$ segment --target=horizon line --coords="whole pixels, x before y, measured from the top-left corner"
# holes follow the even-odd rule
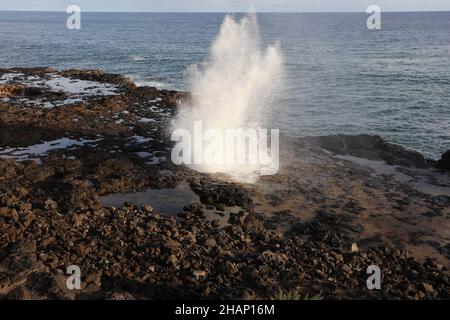
[[[86,11],[82,10],[82,12],[89,13],[197,13],[206,14],[211,13],[224,14],[231,13],[242,14],[246,14],[249,12],[241,11],[106,11],[92,10]],[[362,13],[366,14],[366,11],[358,11],[353,11],[256,11],[256,13]],[[432,13],[441,12],[443,13],[450,12],[450,8],[449,10],[419,10],[389,11],[381,11],[387,13]],[[0,12],[19,12],[52,13],[66,13],[66,10],[6,10],[0,9]]]

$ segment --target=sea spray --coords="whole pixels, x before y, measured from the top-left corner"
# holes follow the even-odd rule
[[[195,170],[203,172],[219,172],[228,174],[235,179],[243,181],[254,180],[254,173],[259,171],[261,163],[250,162],[246,164],[239,162],[235,163],[220,160],[232,157],[241,149],[232,149],[224,147],[226,137],[234,128],[236,132],[244,133],[246,144],[257,141],[257,148],[249,146],[246,150],[246,159],[261,159],[265,157],[261,154],[266,146],[261,146],[261,141],[267,142],[267,137],[261,137],[261,125],[270,125],[270,113],[281,84],[282,74],[282,57],[277,44],[262,48],[256,14],[250,14],[237,21],[232,17],[227,15],[224,20],[219,33],[212,45],[208,59],[200,66],[195,65],[190,67],[188,83],[192,98],[189,102],[180,105],[180,110],[174,121],[173,127],[174,131],[184,130],[190,133],[192,140],[192,146],[181,151],[186,159],[191,158],[192,161],[183,161]],[[205,135],[200,137],[195,136],[195,127],[200,124]],[[218,161],[202,161],[208,154]],[[185,135],[174,134],[172,138],[183,137],[179,140],[188,139]],[[278,132],[272,131],[273,135],[271,141],[278,137]],[[254,139],[251,129],[255,129],[258,137]],[[192,152],[192,156],[186,156],[186,152]],[[255,156],[254,152],[261,153]]]

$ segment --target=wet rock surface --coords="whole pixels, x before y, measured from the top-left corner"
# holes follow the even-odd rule
[[[256,184],[235,183],[219,175],[205,175],[171,164],[170,120],[176,112],[177,101],[188,98],[187,94],[147,87],[138,87],[124,77],[96,71],[59,71],[47,68],[21,69],[0,69],[0,298],[7,299],[139,299],[195,298],[244,299],[273,298],[280,290],[300,292],[302,296],[320,294],[327,299],[450,299],[450,176],[436,167],[445,167],[445,155],[437,166],[420,155],[372,136],[341,136],[298,139],[281,137],[281,171],[275,176],[262,177]],[[149,189],[171,189],[185,183],[197,195],[200,202],[186,203],[176,215],[170,215],[162,208],[157,210],[149,203],[141,207],[129,202],[117,207],[102,207],[99,198],[107,194],[141,192]],[[366,284],[367,268],[372,265],[380,266],[382,274],[381,290],[369,290]],[[81,269],[81,290],[68,290],[66,268],[75,265]],[[389,171],[375,162],[358,162],[337,155],[344,155],[388,163]]]
[[[323,147],[323,148],[338,154],[350,155],[371,160],[382,160],[391,165],[415,166],[420,168],[427,167],[427,162],[422,154],[385,141],[382,137],[378,136],[364,135],[358,135],[354,136],[348,135],[336,135],[334,136],[310,137],[304,139],[306,142]]]

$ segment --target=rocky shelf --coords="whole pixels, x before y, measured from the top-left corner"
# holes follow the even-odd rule
[[[387,142],[380,137],[363,135],[297,138],[281,136],[281,168],[277,175],[264,177],[254,184],[235,183],[220,175],[206,175],[172,164],[170,160],[171,143],[167,136],[171,119],[177,113],[177,101],[190,98],[186,93],[137,86],[125,77],[94,70],[75,70],[59,71],[48,68],[0,68],[0,299],[166,299],[170,298],[269,299],[295,292],[302,297],[319,295],[326,299],[450,299],[450,194],[449,151],[438,161],[428,160],[418,153]],[[80,266],[82,279],[82,290],[68,290],[66,268],[71,265]],[[366,285],[367,269],[371,265],[379,266],[382,273],[381,290],[369,290]]]

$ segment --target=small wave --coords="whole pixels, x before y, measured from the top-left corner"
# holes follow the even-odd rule
[[[155,81],[147,80],[149,81],[143,80],[141,81],[139,80],[133,82],[140,87],[147,86],[151,87],[155,87],[159,89],[162,89],[167,88],[167,84],[163,83],[164,82]]]
[[[138,55],[132,55],[134,56],[130,56],[130,59],[133,61],[144,61],[146,60],[145,57]]]
[[[147,78],[142,79],[142,77],[138,75],[136,75],[128,74],[127,77],[131,79],[137,86],[142,87],[147,86],[151,87],[155,87],[159,89],[166,89],[170,87],[166,82],[160,81],[156,79]]]

